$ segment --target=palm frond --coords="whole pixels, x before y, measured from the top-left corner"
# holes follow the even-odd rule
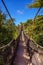
[[[27,6],[30,8],[36,8],[43,7],[40,3],[41,2],[37,2],[33,3]]]

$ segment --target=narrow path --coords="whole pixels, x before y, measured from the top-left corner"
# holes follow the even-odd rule
[[[22,41],[20,41],[17,53],[15,60],[13,64],[16,65],[29,65],[28,62],[30,58],[28,55],[27,50],[25,49],[27,49],[25,41],[24,43],[24,38],[23,31],[21,35]]]

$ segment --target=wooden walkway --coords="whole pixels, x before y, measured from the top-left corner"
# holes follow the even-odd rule
[[[31,65],[29,63],[30,57],[28,56],[26,43],[24,42],[24,38],[23,31],[21,36],[22,40],[20,41],[17,53],[15,60],[13,64],[16,65]]]

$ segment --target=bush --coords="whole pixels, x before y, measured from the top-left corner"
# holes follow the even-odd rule
[[[42,46],[43,46],[43,34],[40,35],[40,34],[35,35],[34,33],[33,38],[36,42],[38,44]]]
[[[5,45],[5,44],[9,43],[12,38],[12,33],[4,26],[5,27],[1,27],[0,30],[0,46]]]

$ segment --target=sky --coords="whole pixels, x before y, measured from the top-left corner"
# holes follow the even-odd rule
[[[9,11],[11,16],[13,17],[11,18],[15,18],[15,24],[17,25],[21,22],[25,22],[29,19],[34,19],[36,13],[38,9],[36,8],[37,9],[33,8],[35,9],[31,8],[33,9],[25,7],[28,5],[26,4],[30,4],[34,1],[32,0],[4,0],[5,3]],[[6,10],[3,5],[1,1],[1,0],[0,1],[0,8],[1,8],[3,12],[7,14]],[[43,10],[41,10],[39,14],[43,14],[42,12]],[[9,18],[8,14],[7,17]]]

